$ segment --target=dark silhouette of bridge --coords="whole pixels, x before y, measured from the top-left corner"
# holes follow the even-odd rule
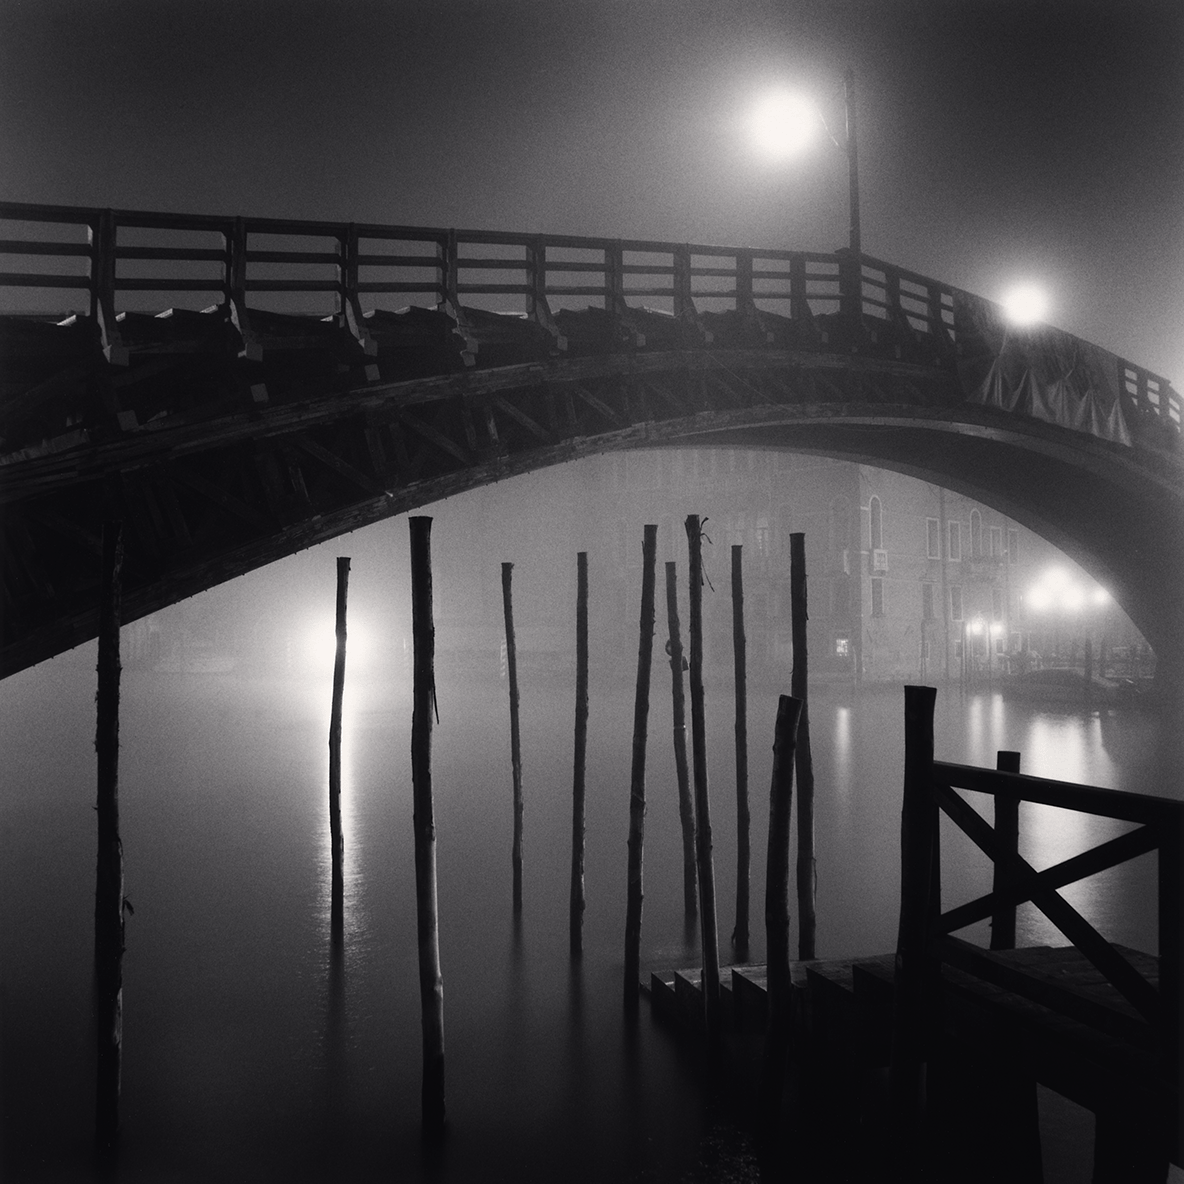
[[[589,454],[644,445],[746,445],[848,457],[922,477],[972,496],[1038,531],[1105,583],[1157,652],[1157,681],[1175,694],[1184,686],[1184,467],[1180,398],[1165,379],[1058,329],[1011,329],[991,302],[868,256],[378,225],[193,216],[0,203],[0,250],[17,269],[0,272],[0,545],[3,549],[0,675],[25,668],[96,635],[102,523],[116,517],[125,523],[124,620],[133,619],[305,547],[481,484]]]

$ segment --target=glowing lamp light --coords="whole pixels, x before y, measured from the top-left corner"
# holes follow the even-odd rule
[[[1006,317],[1012,324],[1022,327],[1032,326],[1043,321],[1046,317],[1048,310],[1048,300],[1044,290],[1033,284],[1021,284],[1013,287],[1005,294],[1002,302]]]
[[[1003,622],[993,622],[990,627],[990,632],[991,636],[997,638],[1003,635],[1004,629]]]
[[[802,95],[789,92],[777,92],[763,100],[754,113],[752,128],[755,142],[766,154],[776,159],[786,159],[798,154],[810,143],[816,133],[820,120],[817,109],[813,102]]]
[[[1106,588],[1098,587],[1092,592],[1091,599],[1092,603],[1097,606],[1102,606],[1108,604],[1111,598],[1110,594]]]
[[[975,636],[982,635],[984,628],[984,620],[980,617],[976,617],[970,622],[968,627],[971,634]]]

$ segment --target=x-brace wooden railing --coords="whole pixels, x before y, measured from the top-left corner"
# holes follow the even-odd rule
[[[901,905],[893,1026],[894,1093],[903,1123],[924,1093],[922,1066],[934,1048],[935,1018],[940,1013],[941,965],[946,964],[1153,1055],[1159,1085],[1168,1099],[1168,1114],[1178,1113],[1184,1012],[1181,970],[1184,928],[1184,802],[1021,775],[1016,754],[1003,754],[997,770],[933,761],[934,688],[906,687],[906,752],[902,828]],[[1150,852],[1157,852],[1158,973],[1137,967],[1063,897],[1061,888]],[[997,953],[1014,945],[1016,905],[1031,901],[1129,1005],[1129,1009],[1028,971]],[[1133,829],[1038,872],[1018,851],[1019,803],[1036,803],[1135,824]],[[945,813],[995,865],[992,891],[942,911],[939,814]],[[958,929],[992,917],[994,953],[952,936]],[[963,795],[967,791],[991,796],[995,807],[994,827]]]

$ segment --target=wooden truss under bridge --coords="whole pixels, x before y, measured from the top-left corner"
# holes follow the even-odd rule
[[[899,425],[934,429],[946,442],[1000,437],[1001,412],[967,402],[958,368],[987,347],[965,314],[979,298],[866,256],[420,228],[175,215],[0,203],[0,251],[24,268],[0,273],[0,545],[3,549],[0,674],[12,673],[95,636],[102,523],[116,517],[125,525],[124,614],[128,621],[320,541],[487,482],[595,452],[756,434],[756,443],[842,453],[852,426],[888,434],[912,457]],[[1108,354],[1134,441],[1125,447],[1015,415],[1010,426],[1050,456],[1067,448],[1148,499],[1183,488],[1179,441],[1180,399],[1165,380]],[[851,452],[909,468],[865,435]]]

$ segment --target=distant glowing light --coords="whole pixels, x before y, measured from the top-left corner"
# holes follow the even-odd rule
[[[1091,599],[1093,604],[1099,606],[1105,605],[1109,603],[1111,599],[1110,593],[1104,587],[1098,587],[1092,592]]]
[[[982,634],[984,629],[984,622],[982,618],[976,617],[969,624],[969,631],[972,635],[977,636]]]
[[[774,158],[787,159],[801,152],[813,140],[820,122],[820,116],[814,103],[803,95],[786,92],[776,92],[761,102],[754,113],[752,126],[754,139],[763,151]]]
[[[991,636],[997,638],[1003,635],[1004,630],[1004,626],[1002,622],[994,622],[990,627],[990,632]]]
[[[1074,586],[1064,590],[1061,597],[1061,607],[1067,611],[1072,612],[1077,612],[1085,605],[1085,594],[1083,590],[1078,587]]]
[[[1032,326],[1045,320],[1049,305],[1046,293],[1039,287],[1033,284],[1019,284],[1010,289],[1004,296],[1002,301],[1005,314],[1010,322],[1018,326]]]
[[[330,618],[311,625],[304,636],[303,648],[305,661],[310,667],[320,670],[330,669],[334,666],[336,654],[336,622]],[[351,620],[348,625],[347,651],[349,664],[356,666],[367,648],[364,630]]]
[[[1052,594],[1046,586],[1038,585],[1030,590],[1027,596],[1027,604],[1033,611],[1040,612],[1046,611],[1052,605]]]

